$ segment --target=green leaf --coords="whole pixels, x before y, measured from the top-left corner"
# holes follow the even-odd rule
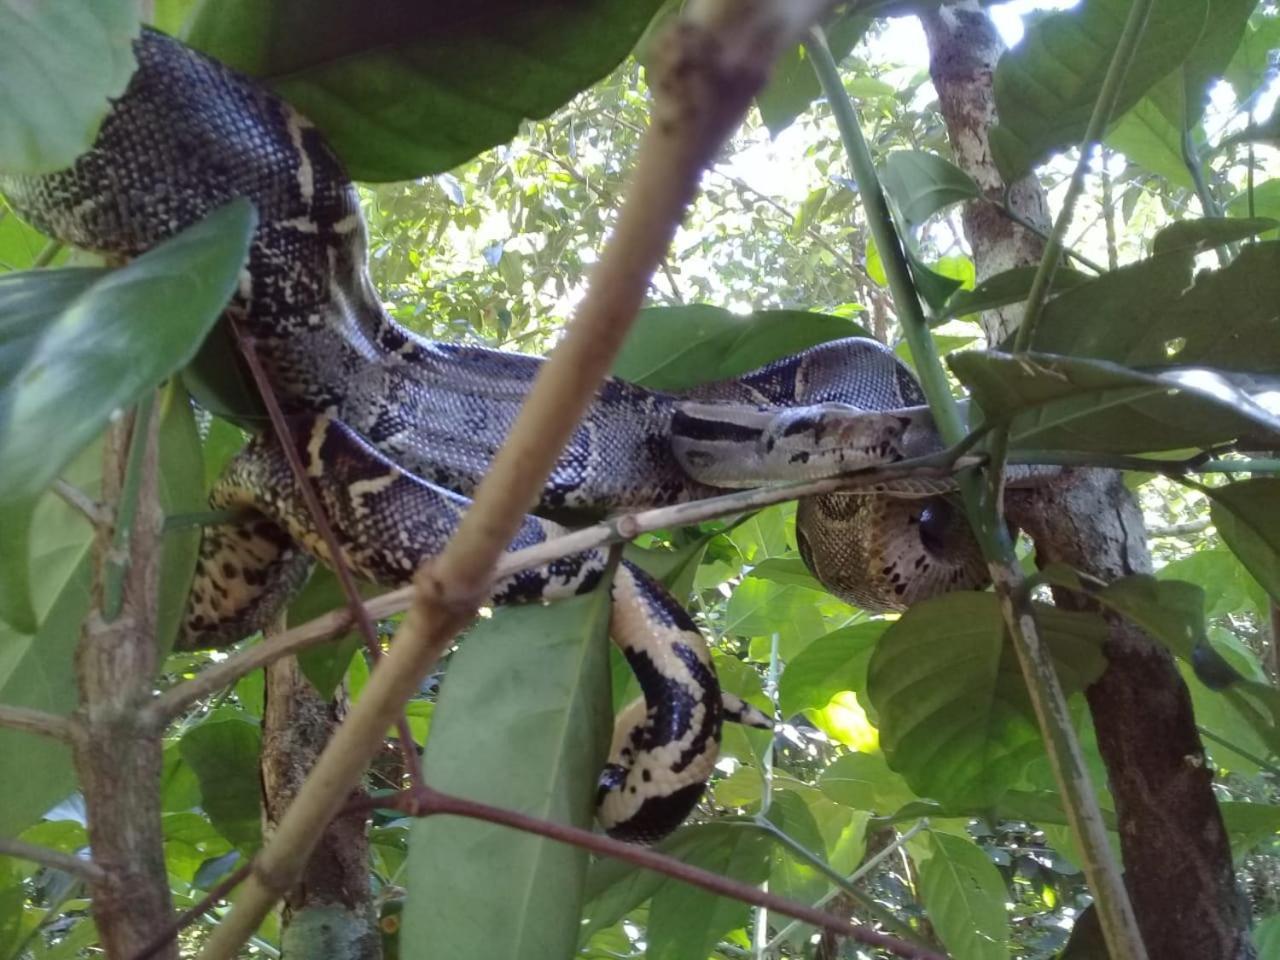
[[[708,956],[724,933],[744,925],[751,909],[740,901],[725,899],[667,878],[654,894],[649,912],[647,960],[683,960],[687,958]],[[728,829],[704,832],[700,838],[703,842],[689,850],[684,861],[752,885],[762,882],[769,874],[770,856],[774,841],[765,832],[743,824],[712,824]]]
[[[654,389],[676,391],[714,380],[738,376],[772,361],[826,341],[855,336],[868,336],[864,328],[843,317],[800,311],[759,311],[745,316],[707,305],[643,309],[623,345],[613,369],[614,376]]]
[[[1006,890],[1001,875],[983,849],[965,837],[933,831],[922,841],[911,842],[908,847],[919,867],[921,900],[933,927],[954,960],[1005,960],[1009,955],[1009,920],[1005,910]]]
[[[203,3],[188,34],[191,44],[240,70],[263,79],[322,130],[356,181],[403,180],[448,170],[494,145],[509,143],[523,119],[544,117],[611,71],[631,50],[661,5],[660,0],[592,0],[573,4],[495,0],[479,16],[474,8],[396,0],[380,3],[376,17],[358,0],[224,0]]]
[[[881,746],[892,768],[901,774],[917,795],[960,808],[994,802],[1018,780],[1027,763],[1041,755],[1043,748],[1015,655],[1004,637],[1004,625],[994,593],[953,593],[915,605],[886,631],[870,661],[867,692],[880,717]],[[1105,622],[1096,616],[1038,606],[1037,620],[1065,692],[1078,691],[1100,674],[1104,665],[1100,647],[1106,636]]]
[[[88,555],[93,531],[85,518],[50,493],[38,500],[29,526],[40,534],[29,546],[33,606],[41,625],[35,635],[21,635],[0,623],[0,703],[65,715],[76,707],[77,697],[73,660],[82,624],[90,608],[92,571]],[[10,777],[0,796],[0,836],[14,837],[75,788],[75,776],[70,751],[64,744],[10,729],[0,729],[0,769],[24,771],[22,777]],[[97,446],[84,451],[64,476],[91,497],[97,496],[101,458]]]
[[[1027,298],[1038,266],[1017,267],[992,276],[979,283],[970,290],[959,290],[952,295],[939,319],[956,318],[1023,301]],[[1052,293],[1056,295],[1088,281],[1089,277],[1071,268],[1061,267],[1053,274]]]
[[[202,807],[219,833],[247,855],[261,844],[260,784],[258,766],[261,738],[259,725],[238,711],[224,708],[183,734],[179,748],[182,759],[193,771],[200,783]]]
[[[1211,517],[1222,538],[1249,571],[1268,592],[1275,602],[1280,603],[1280,480],[1272,478],[1256,478],[1205,490],[1212,500]]]
[[[166,386],[160,397],[159,460],[160,499],[167,517],[206,509],[203,481],[203,466],[200,439],[189,396],[176,379]],[[171,649],[180,629],[199,552],[200,532],[197,528],[165,532],[162,545],[163,555],[158,596],[157,643],[163,657]]]
[[[1129,10],[1129,0],[1090,0],[1074,10],[1045,16],[1030,25],[1023,41],[1001,58],[993,81],[999,125],[991,129],[991,149],[1006,182],[1014,182],[1054,150],[1076,145],[1082,139]],[[1154,5],[1138,48],[1128,68],[1116,102],[1113,121],[1135,105],[1160,79],[1178,67],[1192,51],[1208,21],[1208,0],[1184,0]]]
[[[971,177],[951,162],[937,155],[915,150],[899,150],[890,153],[885,159],[882,181],[885,191],[897,206],[909,228],[922,224],[934,214],[948,206],[981,197],[981,190]]]
[[[353,654],[362,647],[363,641],[359,631],[354,629],[333,640],[299,653],[298,657],[299,667],[323,699],[330,700],[345,675]],[[347,603],[336,575],[328,567],[317,565],[306,584],[293,600],[288,608],[287,623],[294,625],[300,625],[334,610],[346,607]],[[362,598],[369,599],[386,591],[385,587],[357,580],[357,588]]]
[[[91,146],[113,98],[122,94],[136,66],[131,45],[139,30],[138,5],[132,0],[97,0],[89,5],[77,0],[47,0],[37,5],[10,2],[0,3],[0,171],[12,174],[41,174],[65,168]]]
[[[256,218],[249,202],[237,200],[118,270],[74,269],[13,273],[0,277],[0,413],[0,487],[6,500],[29,498],[46,488],[77,452],[100,433],[114,411],[128,406],[190,360],[234,291]],[[164,323],[141,322],[148,317],[165,317]]]
[[[880,815],[888,815],[919,799],[899,774],[890,769],[882,753],[849,753],[840,757],[823,772],[818,784],[823,793],[836,802],[856,810],[867,811]]]
[[[1280,915],[1273,915],[1256,924],[1252,932],[1254,942],[1257,948],[1257,955],[1260,960],[1268,960],[1268,958],[1280,957]]]
[[[1275,226],[1268,220],[1188,220],[1160,232],[1153,245],[1157,255],[1079,285],[1050,302],[1033,340],[1034,350],[1096,358],[1137,366],[1198,365],[1256,373],[1280,372],[1280,321],[1275,304],[1280,301],[1280,243],[1272,241],[1248,245],[1226,268],[1192,274],[1194,255],[1216,244],[1239,240]]]
[[[782,55],[774,65],[767,85],[758,95],[756,101],[761,117],[772,136],[776,138],[821,95],[821,89],[805,48],[799,45]],[[848,12],[837,14],[824,28],[830,50],[837,63],[843,60],[869,27],[872,19],[860,11],[856,14]],[[895,87],[867,78],[867,86],[854,95],[861,97],[873,95],[892,96],[896,93]]]
[[[593,818],[595,785],[608,747],[609,728],[607,636],[610,591],[601,588],[590,595],[544,607],[506,608],[476,626],[450,663],[423,760],[429,783],[436,789],[556,821],[588,828]],[[410,895],[401,942],[401,956],[565,957],[572,953],[579,936],[579,916],[588,857],[580,850],[477,821],[435,817],[416,822],[411,835],[408,869]]]
[[[865,691],[868,663],[876,645],[890,622],[881,620],[852,625],[817,638],[788,663],[779,681],[779,704],[783,717],[792,717],[806,710],[825,707],[834,695],[846,690],[861,693]]]
[[[1265,841],[1273,840],[1280,831],[1280,808],[1272,804],[1228,801],[1219,804],[1222,813],[1224,825],[1229,835],[1233,857],[1238,860]]]
[[[31,587],[28,558],[33,505],[29,500],[0,502],[0,528],[7,533],[0,543],[0,623],[8,624],[19,633],[29,635],[35,633],[38,627],[38,620],[31,602]]]
[[[1060,449],[1129,454],[1202,447],[1245,437],[1265,448],[1280,438],[1280,421],[1252,400],[1244,384],[1228,373],[1196,368],[1147,373],[1103,361],[1037,353],[1017,355],[970,351],[950,355],[947,359],[953,371],[969,389],[991,423],[1011,423],[1010,441],[1015,447],[1052,450]]]

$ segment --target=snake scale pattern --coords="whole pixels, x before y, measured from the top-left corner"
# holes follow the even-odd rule
[[[423,340],[389,319],[367,274],[366,232],[355,189],[317,129],[271,92],[162,34],[146,29],[135,45],[139,69],[101,128],[95,146],[66,171],[35,177],[0,176],[0,186],[16,210],[53,238],[118,259],[136,256],[239,196],[252,200],[260,218],[228,315],[252,337],[290,418],[291,436],[356,574],[379,582],[404,583],[421,562],[442,550],[508,430],[541,362],[539,358]],[[554,468],[537,513],[596,512],[678,503],[738,487],[890,461],[938,448],[919,388],[907,369],[880,343],[857,339],[828,343],[733,380],[710,384],[678,397],[608,380]],[[621,712],[599,795],[599,819],[616,836],[646,843],[668,833],[690,813],[716,760],[722,721],[768,726],[763,714],[719,689],[705,642],[687,612],[642,570],[624,561],[612,577],[613,635],[640,681],[644,698]],[[182,644],[190,648],[234,643],[268,622],[326,553],[277,441],[258,436],[231,463],[212,496],[214,507],[240,509],[239,521],[206,530]],[[806,563],[831,592],[871,609],[897,609],[945,589],[981,587],[985,571],[963,520],[934,491],[902,489],[893,494],[839,494],[807,499],[798,506],[798,542]],[[606,552],[595,549],[510,576],[494,587],[493,603],[549,600],[591,590],[606,574]],[[541,516],[528,516],[511,550],[557,537],[564,529]]]

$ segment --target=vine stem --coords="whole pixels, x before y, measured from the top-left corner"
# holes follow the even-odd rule
[[[322,830],[355,787],[385,731],[459,629],[469,623],[490,582],[495,561],[506,548],[607,373],[643,300],[651,275],[668,248],[701,175],[765,81],[769,64],[832,5],[833,0],[703,0],[691,4],[653,51],[654,120],[643,139],[616,228],[592,274],[589,288],[563,338],[542,368],[508,438],[496,456],[458,530],[439,558],[417,572],[415,597],[388,652],[375,667],[362,696],[333,737],[261,853],[228,914],[213,932],[201,955],[206,960],[231,960],[281,895],[295,882]]]
[[[1146,960],[1147,956],[1122,876],[1109,845],[1107,833],[1062,688],[1039,633],[1032,607],[1021,586],[1021,573],[1000,505],[1004,459],[1002,445],[994,438],[990,486],[975,474],[961,474],[959,484],[967,515],[986,560],[1046,748],[1082,859],[1081,865],[1095,897],[1104,934],[1112,960]],[[955,443],[963,437],[966,429],[912,282],[906,258],[854,108],[821,30],[815,28],[807,45],[820,84],[834,114],[862,200],[869,227],[876,242],[920,380],[944,443]],[[1104,82],[1104,90],[1089,125],[1092,132],[1098,125],[1098,113],[1108,116],[1121,80],[1146,20],[1151,0],[1136,0]],[[1062,250],[1068,218],[1060,217],[1048,242],[1018,339],[1026,345],[1041,308],[1032,308],[1037,295],[1042,303]]]

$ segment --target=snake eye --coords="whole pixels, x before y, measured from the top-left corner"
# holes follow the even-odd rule
[[[930,553],[941,554],[946,550],[946,536],[953,522],[953,507],[944,499],[932,499],[925,502],[920,511],[919,520],[919,533],[922,544]]]

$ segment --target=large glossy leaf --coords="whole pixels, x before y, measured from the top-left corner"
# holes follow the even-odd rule
[[[0,277],[0,403],[0,490],[4,499],[22,499],[39,493],[93,437],[99,434],[109,418],[190,360],[229,299],[246,255],[255,220],[251,204],[240,199],[220,209],[201,222],[117,270],[77,269],[15,273]]]
[[[920,225],[935,213],[955,203],[960,203],[982,196],[979,187],[971,177],[951,162],[937,155],[915,150],[897,150],[885,157],[882,181],[885,191],[897,206],[909,228]]]
[[[1280,913],[1269,917],[1258,923],[1252,932],[1254,942],[1257,948],[1257,957],[1262,958],[1268,958],[1280,956]]]
[[[816,639],[788,663],[779,681],[779,704],[783,717],[791,717],[806,710],[825,707],[834,695],[843,691],[861,692],[865,690],[868,663],[877,641],[889,625],[889,621],[873,621],[843,628]]]
[[[819,780],[819,788],[834,801],[857,810],[867,811],[883,816],[891,814],[907,804],[919,799],[899,774],[890,769],[883,755],[878,753],[849,753],[840,757],[823,772]]]
[[[38,499],[29,521],[36,535],[20,561],[29,567],[38,632],[25,637],[0,623],[0,702],[64,715],[74,709],[77,699],[73,659],[81,627],[90,607],[92,529],[84,517],[50,493]],[[26,771],[0,791],[0,836],[9,836],[34,820],[75,787],[70,752],[58,743],[10,730],[0,729],[0,768]],[[198,439],[185,393],[175,386],[161,395],[160,474],[161,499],[167,513],[188,511],[204,499],[198,479],[200,466]],[[163,542],[157,642],[163,650],[170,646],[178,628],[197,551],[198,537],[192,532],[167,534]],[[100,480],[101,449],[96,443],[84,451],[64,473],[64,478],[91,497],[96,496]],[[0,549],[9,549],[7,528]]]
[[[821,89],[805,47],[799,46],[781,56],[774,66],[768,83],[757,97],[757,105],[764,122],[774,138],[785,129],[821,95]],[[837,63],[844,58],[865,32],[871,20],[860,8],[857,13],[847,12],[838,15],[825,25],[828,46]],[[850,91],[853,96],[862,98],[871,95],[894,96],[895,88],[878,80],[855,77],[853,83],[863,85]]]
[[[1077,144],[1082,138],[1129,10],[1128,0],[1088,0],[1074,10],[1044,17],[1030,26],[1022,43],[1000,59],[993,84],[1000,124],[991,130],[992,151],[1007,183],[1019,179],[1050,152]],[[1113,115],[1116,120],[1164,76],[1176,69],[1193,50],[1208,20],[1208,0],[1183,0],[1155,5],[1138,48],[1125,75]]]
[[[678,307],[643,309],[622,347],[612,373],[618,377],[659,390],[680,390],[708,381],[733,377],[757,368],[769,362],[823,342],[853,336],[869,336],[863,327],[845,318],[802,311],[761,311],[745,316],[706,304]]]
[[[139,30],[138,4],[132,0],[97,0],[89,5],[78,0],[46,0],[38,5],[8,0],[0,4],[0,172],[16,174],[44,173],[67,167],[91,145],[109,108],[109,98],[121,95],[135,67],[131,42]]]
[[[201,792],[201,806],[219,833],[243,852],[252,853],[261,842],[260,786],[258,761],[261,738],[258,722],[238,711],[226,709],[214,713],[204,721],[186,732],[180,742],[180,755],[199,780]]]
[[[1007,895],[1002,877],[985,852],[968,838],[932,831],[926,837],[911,843],[909,848],[919,868],[921,899],[932,925],[951,956],[958,960],[1005,960],[1009,955],[1009,923],[1004,904]]]
[[[1066,449],[1128,454],[1164,451],[1211,445],[1240,438],[1256,439],[1263,448],[1280,441],[1280,421],[1253,401],[1245,386],[1254,386],[1249,377],[1240,382],[1230,374],[1198,367],[1147,373],[1108,362],[1037,353],[1016,356],[992,351],[955,353],[946,358],[953,371],[964,382],[991,422],[1011,423],[1010,440],[1017,448]]]
[[[1050,301],[1034,336],[1034,350],[1102,359],[1132,365],[1205,365],[1229,370],[1280,373],[1280,242],[1252,243],[1228,267],[1192,275],[1194,257],[1205,244],[1233,242],[1268,228],[1267,221],[1211,220],[1186,222],[1162,232],[1156,239],[1156,255],[1078,286]]]
[[[1019,267],[990,276],[969,290],[960,290],[949,298],[945,310],[940,313],[940,319],[956,318],[1010,304],[1024,301],[1029,294],[1038,266]],[[1089,277],[1072,268],[1061,267],[1055,272],[1051,289],[1056,294],[1088,281]]]
[[[1207,490],[1212,500],[1211,516],[1222,538],[1250,572],[1268,592],[1276,603],[1280,603],[1280,480],[1272,478],[1255,478]]]
[[[387,181],[443,172],[493,146],[511,140],[522,119],[544,117],[612,70],[629,52],[660,5],[660,0],[539,0],[497,0],[481,6],[392,0],[378,4],[376,16],[358,0],[205,0],[187,37],[192,44],[245,72],[265,79],[326,134],[355,179]]]
[[[423,760],[430,784],[440,790],[586,828],[594,815],[594,787],[607,750],[609,731],[607,632],[609,609],[608,591],[601,589],[588,596],[544,607],[509,608],[476,626],[450,663]],[[587,859],[579,850],[484,823],[436,817],[417,822],[411,835],[408,871],[410,893],[401,945],[402,957],[476,956],[560,959],[571,954],[579,936],[579,917]]]
[[[891,766],[902,775],[917,794],[957,808],[993,802],[1014,785],[1026,764],[1040,755],[1043,748],[1015,654],[1004,638],[1004,626],[994,593],[954,593],[915,605],[884,634],[870,662],[867,691],[879,714],[881,745]],[[1037,610],[1037,621],[1066,693],[1080,690],[1104,669],[1100,647],[1106,636],[1105,623],[1097,616],[1043,607]]]
[[[648,960],[686,960],[693,957],[707,957],[724,933],[744,925],[751,909],[739,901],[723,898],[672,880],[666,880],[654,893],[648,917]],[[773,840],[764,832],[742,824],[722,824],[727,830],[703,833],[702,838],[705,842],[689,851],[686,861],[719,874],[756,885],[768,876]]]

